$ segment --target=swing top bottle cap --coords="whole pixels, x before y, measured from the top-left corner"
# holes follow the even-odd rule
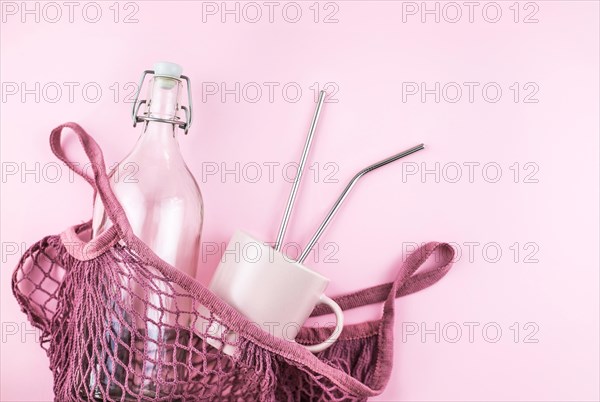
[[[190,79],[182,74],[183,70],[181,66],[171,62],[160,61],[153,64],[153,70],[144,70],[140,80],[140,84],[133,103],[132,115],[134,128],[138,122],[147,121],[157,121],[171,123],[175,126],[183,129],[186,135],[191,125],[192,117],[192,109],[191,88]],[[151,75],[148,86],[148,98],[145,100],[139,100],[140,91],[148,74]],[[187,88],[188,105],[184,106],[180,104],[180,97],[184,85],[183,80]],[[185,120],[176,115],[179,110],[185,111]],[[142,104],[146,104],[146,111],[140,114],[140,108]]]
[[[154,70],[154,74],[157,82],[161,88],[166,89],[173,89],[176,85],[176,81],[173,81],[173,79],[180,80],[182,72],[182,67],[177,64],[169,62],[158,62],[153,65]]]
[[[159,62],[155,63],[153,67],[155,75],[160,76],[164,76],[173,78],[180,79],[182,72],[182,67],[176,63],[166,62],[162,61],[164,62]]]

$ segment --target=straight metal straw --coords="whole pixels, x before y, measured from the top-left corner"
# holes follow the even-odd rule
[[[297,173],[288,199],[286,207],[279,230],[276,242],[275,243],[274,248],[279,251],[281,248],[289,220],[295,201],[299,185],[301,181],[304,169],[304,168],[314,135],[321,110],[325,98],[326,92],[321,89],[314,114],[299,163]]]
[[[359,179],[368,173],[383,166],[423,149],[424,149],[424,144],[420,144],[416,146],[378,162],[367,167],[359,171],[350,181],[344,190],[340,195],[325,218],[320,225],[296,262],[303,263],[314,246],[319,239],[337,211],[352,189]]]

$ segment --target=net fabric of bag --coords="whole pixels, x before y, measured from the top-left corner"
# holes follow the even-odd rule
[[[66,123],[52,131],[50,141],[53,152],[72,169],[86,179],[101,198],[113,226],[94,240],[90,240],[91,222],[74,226],[60,234],[45,237],[25,252],[13,274],[13,293],[32,324],[40,329],[42,345],[47,352],[54,377],[54,392],[56,401],[84,400],[245,401],[361,401],[382,392],[390,376],[393,352],[394,298],[426,288],[441,279],[450,269],[454,255],[452,247],[444,243],[427,243],[409,255],[400,265],[395,281],[334,298],[344,310],[383,301],[383,313],[379,320],[345,326],[338,341],[324,351],[314,355],[300,345],[321,342],[331,333],[331,328],[302,328],[296,343],[276,338],[259,328],[196,281],[163,261],[133,234],[123,210],[111,190],[101,150],[92,138],[76,123]],[[65,156],[61,143],[61,133],[66,126],[74,131],[91,162],[93,176],[89,176]],[[209,330],[214,321],[238,335],[233,341],[224,334],[217,336]],[[433,253],[436,257],[430,269],[417,271]],[[236,348],[233,357],[223,353],[222,346],[233,343]],[[204,341],[214,337],[222,342],[221,348],[215,348]],[[328,314],[326,308],[318,305],[312,316]]]

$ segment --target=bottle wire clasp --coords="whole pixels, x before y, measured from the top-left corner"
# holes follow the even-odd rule
[[[181,75],[179,79],[169,76],[164,77],[181,81],[181,79],[186,80],[186,85],[188,97],[188,106],[182,105],[180,107],[185,113],[185,120],[184,122],[177,116],[171,119],[149,116],[147,113],[139,114],[139,108],[148,101],[144,99],[140,100],[139,97],[146,75],[153,75],[158,78],[162,75],[156,75],[154,70],[145,70],[142,74],[136,93],[132,109],[132,114],[133,126],[136,127],[137,123],[147,121],[153,121],[169,123],[173,124],[184,130],[186,135],[192,123],[192,107],[191,84],[189,77]]]

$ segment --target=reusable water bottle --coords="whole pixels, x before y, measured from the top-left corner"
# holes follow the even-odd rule
[[[199,186],[187,166],[180,151],[178,137],[182,130],[187,134],[192,118],[190,82],[178,64],[161,62],[155,64],[153,70],[146,70],[142,76],[133,108],[134,125],[142,123],[141,134],[133,149],[111,173],[111,187],[123,208],[135,234],[162,259],[190,276],[195,276],[200,253],[200,241],[203,218],[203,202]],[[113,306],[110,335],[107,339],[108,350],[102,360],[89,363],[110,368],[110,373],[92,370],[88,380],[89,389],[96,389],[95,395],[99,398],[108,392],[113,397],[128,398],[120,384],[126,384],[137,393],[156,398],[154,379],[158,376],[176,378],[177,374],[147,363],[151,361],[185,361],[187,356],[179,348],[167,347],[169,343],[182,343],[181,334],[175,334],[172,326],[186,319],[181,313],[192,309],[190,298],[177,298],[178,289],[158,280],[149,290],[123,273],[122,286],[134,292],[146,292],[137,300],[123,300],[134,306],[138,313],[152,319],[138,320],[134,317],[124,317],[118,306]],[[98,196],[93,215],[93,236],[97,237],[112,225]],[[136,373],[126,373],[124,367],[131,367],[130,360],[135,364],[136,359],[145,360],[146,364]],[[147,75],[154,75],[149,81],[148,99],[139,101],[139,94]],[[187,84],[188,107],[181,105],[180,101],[184,80]],[[141,338],[156,340],[156,343],[145,341],[144,345],[136,344],[138,334]],[[148,306],[148,301],[164,310],[162,314]],[[153,273],[149,273],[149,282]],[[121,366],[118,360],[124,360]]]

